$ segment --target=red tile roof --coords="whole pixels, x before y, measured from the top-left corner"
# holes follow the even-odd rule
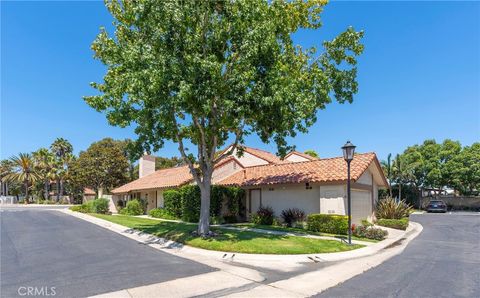
[[[341,182],[347,180],[347,166],[343,157],[337,157],[301,162],[297,162],[249,167],[226,178],[218,182],[218,184],[225,185],[230,185],[249,186],[260,185],[281,184],[298,183]],[[364,173],[373,161],[379,166],[375,153],[365,153],[363,154],[356,154],[351,164],[351,179],[355,181]]]
[[[319,158],[314,157],[304,153],[296,151],[293,151],[289,153],[285,156],[284,160],[285,160],[290,156],[294,154],[305,158],[309,160],[319,160]]]
[[[135,191],[152,189],[159,188],[168,188],[177,187],[190,182],[193,178],[188,167],[189,166],[182,166],[178,167],[159,170],[153,173],[131,182],[112,190],[112,193],[116,194],[121,193],[127,193],[131,191]]]
[[[85,195],[96,195],[95,191],[89,188],[84,188],[83,193]]]
[[[263,150],[244,146],[244,151],[249,153],[266,161],[272,164],[275,164],[284,163],[284,161],[274,154],[271,153]]]
[[[193,177],[190,172],[188,166],[182,166],[178,167],[158,170],[153,173],[143,177],[112,190],[112,193],[126,193],[134,191],[153,189],[171,188],[183,185],[193,181]],[[242,164],[232,156],[228,156],[215,165],[215,169],[219,168],[230,162],[232,160],[234,160],[243,168]]]

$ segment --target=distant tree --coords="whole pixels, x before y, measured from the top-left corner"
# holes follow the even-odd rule
[[[45,148],[40,148],[32,154],[38,174],[40,178],[43,182],[43,195],[44,199],[49,199],[49,188],[51,181],[56,179],[55,173],[56,171],[56,160],[54,154]]]
[[[177,143],[179,151],[201,192],[201,205],[198,233],[204,235],[209,233],[209,215],[212,174],[215,163],[231,154],[238,144],[243,144],[245,135],[257,134],[263,142],[275,141],[281,157],[290,150],[287,140],[299,131],[304,133],[316,121],[318,109],[323,109],[334,99],[341,103],[352,102],[358,87],[356,80],[356,57],[362,53],[364,46],[360,43],[363,33],[350,28],[330,41],[323,42],[323,52],[318,54],[315,48],[305,49],[293,43],[292,34],[302,29],[316,29],[321,26],[320,15],[327,1],[320,0],[266,1],[262,0],[244,1],[107,1],[105,5],[114,18],[115,34],[109,35],[103,27],[92,45],[96,57],[106,65],[107,71],[103,83],[92,84],[101,94],[85,98],[87,103],[99,111],[105,111],[110,124],[123,127],[135,123],[137,153],[158,151],[167,140]],[[228,142],[233,144],[230,149],[216,157],[216,151]],[[196,147],[197,158],[187,148],[188,142]]]
[[[64,193],[64,179],[67,174],[68,168],[68,161],[71,160],[71,156],[73,151],[73,147],[70,142],[63,138],[57,138],[50,147],[50,150],[54,153],[57,158],[57,162],[56,171],[55,175],[57,184],[56,191],[57,189],[57,203],[61,197]]]
[[[444,171],[449,179],[448,180],[449,185],[460,192],[461,194],[468,195],[477,194],[480,190],[480,143],[477,142],[465,147],[456,155],[447,161],[444,168]]]
[[[392,185],[391,184],[394,177],[393,176],[393,172],[392,163],[391,159],[392,155],[390,152],[387,157],[387,160],[385,161],[382,160],[381,165],[384,173],[386,177],[389,184],[389,191],[390,197],[393,197],[392,189]]]
[[[450,165],[452,164],[451,160],[457,160],[456,158],[460,153],[461,155],[462,147],[461,143],[457,141],[453,141],[449,139],[445,139],[441,146],[439,153],[440,173],[440,177],[439,181],[442,187],[444,186],[451,187],[455,189],[457,188],[453,181],[455,178],[455,174],[456,172],[454,168],[452,172]]]
[[[175,167],[179,166],[184,165],[183,159],[176,157],[169,158],[157,156],[155,161],[156,161],[155,165],[155,169],[157,170],[162,169]]]
[[[313,150],[308,150],[304,151],[304,153],[315,158],[319,158],[319,156],[317,152]]]
[[[106,138],[94,143],[85,151],[80,153],[78,159],[72,162],[71,169],[70,178],[75,185],[80,185],[83,187],[90,187],[98,194],[99,189],[109,190],[120,185],[125,183],[128,179],[128,170],[129,164],[122,147],[120,143],[110,138]]]
[[[27,153],[19,153],[18,156],[14,156],[10,158],[13,167],[11,172],[4,176],[3,180],[8,181],[20,183],[24,184],[25,194],[25,203],[28,203],[29,197],[29,190],[30,186],[37,181],[39,177],[36,171],[34,161],[31,155]]]

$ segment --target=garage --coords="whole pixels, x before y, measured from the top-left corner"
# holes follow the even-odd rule
[[[362,222],[360,220],[369,218],[372,214],[372,202],[371,200],[372,196],[370,191],[362,190],[352,190],[351,194],[352,212],[352,223],[358,224]]]

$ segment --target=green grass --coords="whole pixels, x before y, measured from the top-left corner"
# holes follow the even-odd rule
[[[307,235],[328,236],[338,238],[345,238],[349,236],[343,235],[333,234],[318,232],[308,231],[304,229],[291,227],[270,226],[268,225],[261,225],[250,223],[242,223],[240,224],[232,224],[232,226],[237,227],[253,228],[257,229],[277,231],[288,232],[302,234]],[[352,236],[352,239],[357,240],[368,242],[380,242],[377,240]]]
[[[355,245],[349,246],[334,240],[323,240],[300,237],[290,236],[271,235],[246,231],[240,231],[218,228],[211,229],[219,235],[215,237],[206,239],[193,236],[192,232],[196,230],[197,225],[195,224],[168,222],[160,222],[156,220],[126,216],[118,215],[114,216],[110,215],[94,214],[90,215],[131,228],[192,246],[209,250],[214,250],[230,252],[264,254],[298,254],[321,253],[328,253],[346,251],[362,247],[362,245]]]

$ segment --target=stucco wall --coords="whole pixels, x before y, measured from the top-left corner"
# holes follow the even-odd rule
[[[320,213],[327,214],[337,214],[342,215],[346,214],[346,210],[347,210],[345,198],[346,196],[345,186],[339,184],[337,185],[323,185],[319,186],[320,191],[320,195],[319,199],[320,203]]]
[[[262,206],[270,206],[274,211],[276,216],[280,217],[283,210],[290,208],[298,208],[302,210],[307,214],[317,213],[347,215],[346,186],[342,184],[332,185],[315,185],[310,189],[306,189],[304,184],[298,185],[284,185],[268,187],[261,187],[261,202]],[[352,213],[352,223],[359,224],[362,219],[370,219],[372,211],[371,198],[371,191],[364,191],[352,190],[352,210],[355,209]]]
[[[212,182],[214,183],[227,177],[241,170],[242,169],[235,160],[232,160],[215,169],[212,174]]]
[[[312,213],[319,213],[319,187],[314,187],[311,189],[306,189],[304,184],[299,185],[289,185],[270,187],[261,187],[261,201],[263,206],[268,206],[272,207],[277,217],[280,217],[282,211],[289,208],[298,208],[306,212],[307,214]],[[269,190],[271,188],[274,190]]]
[[[370,171],[371,170],[368,170],[364,172],[356,182],[358,183],[371,185],[372,183],[372,175]]]
[[[301,156],[294,153],[291,154],[291,155],[286,158],[286,160],[293,162],[303,162],[308,161],[310,160],[306,158]]]
[[[246,167],[260,165],[264,165],[268,164],[268,162],[249,153],[244,151],[243,154],[243,156],[239,157],[237,155],[237,149],[235,149],[232,155],[240,161],[240,163]]]

